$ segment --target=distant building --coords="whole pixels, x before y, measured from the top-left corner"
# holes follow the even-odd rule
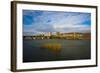
[[[91,33],[80,33],[76,32],[64,33],[56,32],[54,35],[52,32],[48,32],[45,34],[43,34],[31,36],[25,36],[22,38],[27,39],[59,39],[57,38],[62,39],[72,39],[70,40],[75,39],[73,40],[82,39],[91,39]]]
[[[59,36],[62,34],[60,32],[56,32],[56,35]]]
[[[66,37],[66,39],[81,39],[82,37],[82,33],[77,33],[73,32],[75,33],[62,33],[61,35],[64,37]]]
[[[52,32],[48,32],[48,33],[44,35],[50,37],[52,34]]]

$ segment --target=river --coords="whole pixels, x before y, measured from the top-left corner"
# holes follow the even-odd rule
[[[77,60],[86,59],[90,59],[91,57],[91,44],[90,40],[72,40],[56,39],[49,39],[39,40],[41,39],[36,40],[24,39],[23,42],[23,62],[33,62],[48,61],[54,61],[69,60]],[[42,45],[47,43],[53,43],[51,44],[55,43],[53,44],[57,43],[61,44],[61,46],[60,51],[53,51],[45,48],[41,48]]]

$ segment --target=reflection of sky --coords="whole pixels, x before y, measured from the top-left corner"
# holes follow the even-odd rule
[[[23,24],[24,30],[23,28],[24,35],[30,34],[28,35],[37,34],[49,32],[60,32],[64,33],[71,32],[90,32],[91,20],[91,15],[90,13],[86,13],[72,12],[68,12],[52,11],[47,11],[31,10],[23,10]]]

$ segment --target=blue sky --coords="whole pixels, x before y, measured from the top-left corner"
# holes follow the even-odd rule
[[[47,11],[31,10],[23,10],[23,24],[24,30],[23,28],[24,35],[29,35],[40,34],[50,32],[54,33],[57,32],[65,33],[74,32],[79,32],[83,33],[86,32],[90,32],[91,22],[91,15],[90,13],[70,12],[53,11]]]

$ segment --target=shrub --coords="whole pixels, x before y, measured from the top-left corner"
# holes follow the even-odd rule
[[[43,44],[41,47],[45,49],[50,49],[48,50],[55,51],[56,52],[61,50],[61,44],[57,43],[45,43],[47,44]]]

